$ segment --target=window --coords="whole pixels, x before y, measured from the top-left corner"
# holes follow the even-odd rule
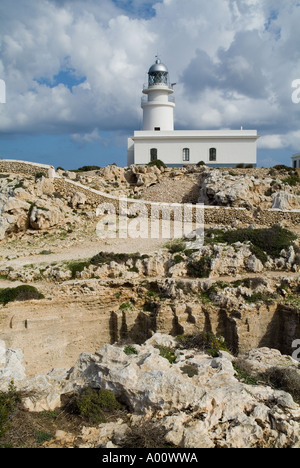
[[[216,148],[210,148],[209,153],[209,161],[212,162],[216,161],[217,159],[217,152]]]
[[[157,150],[156,148],[152,148],[150,151],[150,157],[151,161],[154,161],[158,159],[157,154]]]
[[[154,130],[156,131],[160,131],[160,127],[155,127]]]
[[[297,167],[297,160],[295,160],[294,163],[294,169],[298,168]]]
[[[183,161],[190,161],[190,149],[188,148],[184,148],[183,151]]]

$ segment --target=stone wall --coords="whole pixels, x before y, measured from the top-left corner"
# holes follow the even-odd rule
[[[295,224],[300,223],[300,211],[266,210],[258,210],[254,213],[243,208],[236,208],[217,206],[205,206],[204,219],[206,225],[231,225],[237,221],[243,224],[257,224],[263,226],[269,226],[286,221]],[[60,178],[54,178],[55,191],[61,193],[66,196],[72,196],[79,192],[84,194],[88,203],[95,207],[103,203],[108,203],[113,205],[118,213],[119,209],[119,198],[110,195],[87,187],[79,183],[68,179]],[[147,201],[126,199],[129,208],[133,204],[143,203],[150,214],[151,208],[160,204],[154,203]]]
[[[48,178],[55,178],[55,170],[53,166],[24,161],[3,159],[4,160],[0,160],[0,173],[9,173],[7,174],[13,173],[24,174],[34,176],[37,174],[42,174]]]

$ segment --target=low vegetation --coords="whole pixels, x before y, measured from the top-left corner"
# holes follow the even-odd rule
[[[3,445],[1,444],[1,440],[9,429],[9,422],[17,406],[20,401],[20,397],[12,381],[7,392],[0,392],[0,448],[3,448]]]
[[[155,166],[159,168],[165,168],[167,167],[166,164],[162,161],[158,159],[157,159],[153,161],[152,161],[146,165],[151,166]]]
[[[39,300],[44,298],[43,294],[40,293],[35,287],[27,285],[23,285],[15,288],[6,288],[0,290],[0,304],[5,305],[9,303],[9,302],[20,301],[35,300],[33,299]]]
[[[187,270],[188,276],[195,278],[208,278],[211,272],[211,258],[208,256],[204,256],[198,260],[192,260],[187,263]]]
[[[273,258],[279,257],[282,250],[293,246],[297,238],[297,236],[290,231],[281,227],[281,226],[276,225],[270,228],[252,229],[240,229],[224,231],[212,229],[206,230],[206,235],[205,239],[207,244],[220,243],[234,244],[238,242],[250,242],[252,252],[264,263],[266,263],[268,255]]]
[[[108,415],[122,409],[122,405],[117,400],[113,392],[108,390],[86,387],[79,393],[74,395],[72,399],[68,403],[65,408],[68,412],[72,412],[80,416],[85,421],[92,424],[98,424],[106,422]]]
[[[177,337],[179,347],[186,349],[197,349],[207,353],[213,357],[218,357],[221,351],[231,352],[228,348],[224,338],[221,336],[217,336],[210,332],[203,332],[193,335],[182,335]]]
[[[150,257],[147,255],[141,255],[137,253],[131,254],[123,253],[101,252],[95,256],[90,260],[90,264],[95,265],[99,265],[106,264],[113,261],[117,263],[125,263],[130,259],[134,261],[140,260]]]

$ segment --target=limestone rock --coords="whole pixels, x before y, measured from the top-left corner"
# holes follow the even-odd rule
[[[71,206],[75,209],[79,207],[83,207],[86,204],[87,198],[85,194],[81,192],[76,192],[72,198],[71,202]]]
[[[37,230],[45,230],[58,225],[64,220],[64,216],[62,212],[56,207],[46,203],[41,200],[37,200],[36,204],[32,207],[29,220],[31,228]]]
[[[25,371],[23,364],[23,354],[22,350],[18,349],[7,349],[3,340],[0,340],[0,391],[6,391],[11,381],[15,382],[24,380],[26,376]]]
[[[165,428],[165,443],[170,443],[182,448],[245,448],[274,447],[279,448],[300,447],[300,429],[299,424],[300,408],[288,393],[265,386],[257,385],[249,385],[238,380],[233,364],[234,358],[223,351],[218,358],[214,358],[196,349],[184,349],[178,348],[175,352],[176,360],[172,363],[160,354],[160,347],[175,348],[176,340],[168,335],[156,334],[142,345],[135,345],[137,354],[128,355],[124,353],[124,348],[116,345],[106,345],[94,354],[82,353],[73,367],[67,372],[63,370],[25,380],[19,387],[31,393],[35,397],[25,399],[26,407],[32,411],[41,411],[53,409],[59,405],[60,395],[88,386],[111,390],[128,405],[132,412],[131,423],[137,427],[151,418],[152,427]],[[118,421],[100,425],[96,428],[84,428],[81,435],[81,447],[121,447],[131,429],[122,419]],[[267,367],[276,364],[283,366],[288,362],[293,364],[291,360],[276,351],[264,348],[248,353],[245,358],[250,362],[259,363],[261,372],[264,359]],[[72,435],[58,433],[54,444],[63,440],[72,445]],[[194,369],[190,375],[186,369]]]
[[[280,191],[280,192],[273,194],[273,198],[272,209],[286,210],[299,209],[300,209],[300,197],[285,191]]]

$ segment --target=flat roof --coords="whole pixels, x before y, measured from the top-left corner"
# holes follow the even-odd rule
[[[170,138],[174,139],[185,138],[195,139],[218,138],[245,138],[256,139],[260,138],[257,134],[257,130],[187,130],[178,130],[174,131],[135,131],[133,139],[145,139],[154,137],[158,139],[166,139]]]

